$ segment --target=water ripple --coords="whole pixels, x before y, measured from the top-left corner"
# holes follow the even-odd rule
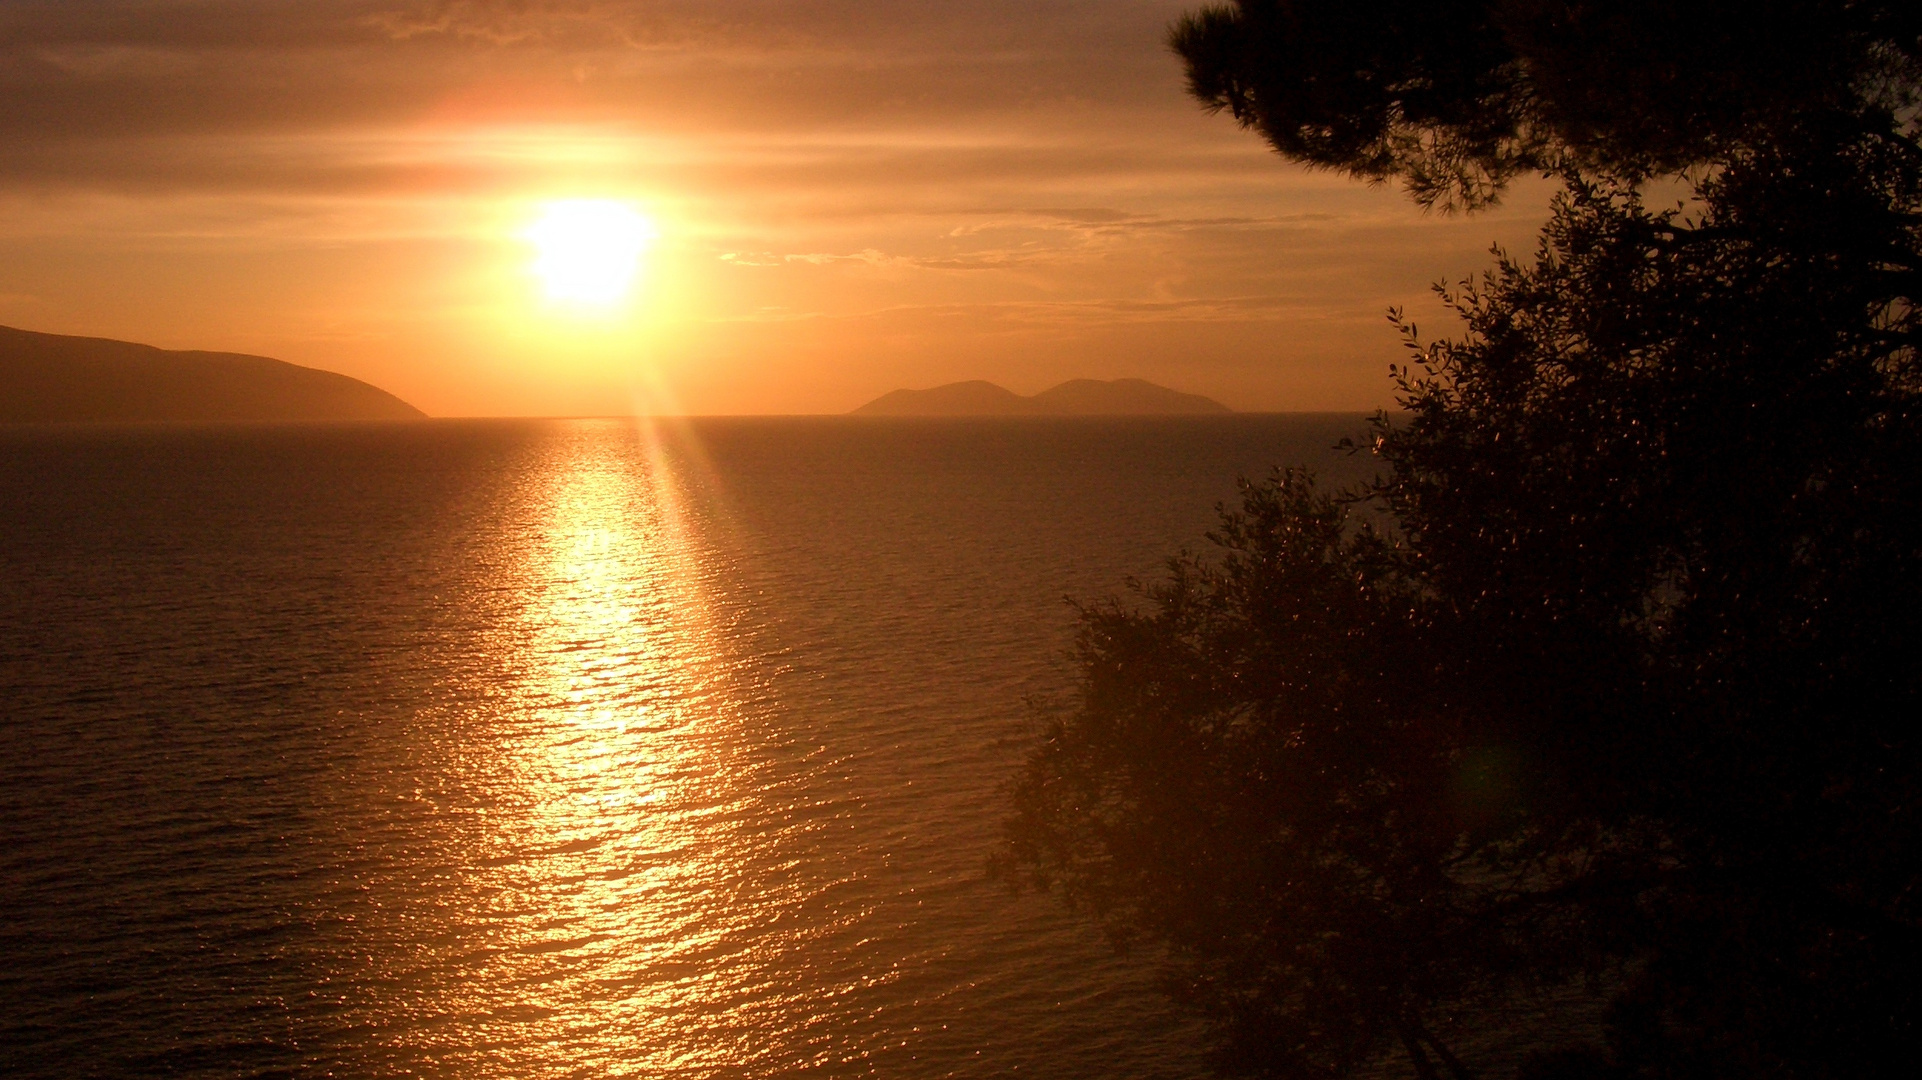
[[[1200,537],[1236,475],[1287,460],[1355,467],[1326,453],[1353,418],[1239,417],[1203,421],[929,424],[842,421],[542,422],[0,433],[0,911],[0,1071],[10,1075],[597,1077],[945,1076],[1190,1077],[1201,1072],[1192,1030],[1152,992],[1145,966],[1120,960],[1046,898],[1009,895],[981,873],[1027,733],[1024,697],[1063,691],[1068,594],[1099,595]]]

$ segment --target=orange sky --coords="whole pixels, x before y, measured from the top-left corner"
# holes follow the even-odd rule
[[[1504,209],[1468,218],[1423,214],[1398,193],[1283,164],[1255,137],[1191,104],[1161,35],[1187,2],[1148,0],[929,2],[925,0],[496,0],[6,0],[0,21],[0,325],[264,354],[366,378],[436,415],[843,412],[889,390],[983,377],[1028,394],[1072,377],[1144,377],[1246,410],[1369,409],[1389,402],[1386,366],[1403,355],[1383,311],[1405,304],[1428,331],[1453,329],[1426,286],[1479,271],[1494,241],[1526,249],[1542,213],[1544,187],[1519,188]],[[656,234],[627,301],[601,312],[554,306],[535,277],[526,230],[549,199],[617,199],[648,217]]]

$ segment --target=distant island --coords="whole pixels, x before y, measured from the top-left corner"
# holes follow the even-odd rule
[[[426,414],[385,391],[348,376],[258,356],[204,351],[174,351],[117,340],[48,334],[0,326],[0,423],[58,423],[119,422],[164,423],[416,419]]]
[[[883,416],[1022,416],[1171,415],[1227,414],[1233,411],[1208,397],[1176,391],[1140,379],[1096,380],[1076,378],[1033,396],[1022,396],[990,382],[978,380],[954,383],[923,390],[895,390],[854,410],[852,415]]]

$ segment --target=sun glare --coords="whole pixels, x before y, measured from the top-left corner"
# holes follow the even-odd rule
[[[545,203],[539,216],[523,234],[537,251],[532,267],[550,301],[604,308],[615,304],[630,294],[642,255],[657,234],[651,222],[632,207],[612,199],[572,199]]]

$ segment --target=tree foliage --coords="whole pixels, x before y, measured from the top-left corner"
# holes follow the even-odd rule
[[[1567,182],[1536,250],[1444,295],[1462,322],[1458,338],[1429,343],[1404,322],[1412,360],[1394,373],[1405,414],[1376,422],[1383,478],[1362,492],[1324,494],[1301,472],[1253,485],[1218,533],[1219,557],[1183,559],[1140,603],[1083,610],[1080,700],[1054,718],[1016,789],[1009,862],[1099,917],[1115,936],[1164,948],[1172,987],[1214,1019],[1224,1067],[1263,1076],[1335,1076],[1398,1044],[1419,1076],[1466,1075],[1433,1018],[1578,973],[1612,973],[1608,1045],[1539,1058],[1538,1075],[1886,1076],[1912,1060],[1922,1009],[1922,573],[1922,328],[1913,303],[1922,272],[1922,157],[1914,117],[1918,16],[1893,4],[1716,5],[1496,3],[1348,6],[1249,1],[1185,18],[1173,31],[1197,96],[1257,128],[1286,155],[1374,179],[1403,177],[1417,199],[1483,203],[1519,168],[1552,168]],[[1640,181],[1684,169],[1684,201],[1651,208]]]
[[[1400,178],[1421,203],[1484,205],[1518,172],[1569,166],[1638,179],[1740,154],[1800,124],[1844,128],[1907,107],[1921,58],[1922,13],[1911,4],[1854,0],[1620,0],[1604,4],[1556,0],[1399,0],[1338,4],[1306,0],[1241,0],[1192,13],[1175,24],[1171,41],[1187,64],[1189,90],[1205,104],[1258,131],[1284,156],[1375,181]]]

